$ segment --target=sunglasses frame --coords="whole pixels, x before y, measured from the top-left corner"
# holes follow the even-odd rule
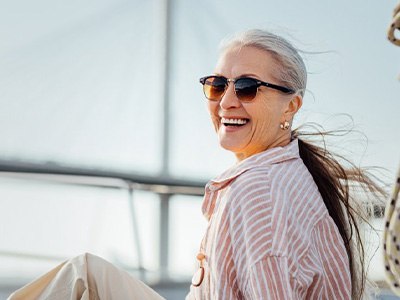
[[[209,101],[220,101],[225,94],[229,84],[229,82],[233,82],[235,87],[235,95],[237,91],[235,86],[236,82],[242,79],[248,79],[253,80],[256,84],[257,90],[255,95],[252,99],[247,101],[245,100],[241,100],[239,96],[237,96],[240,101],[249,102],[250,102],[256,97],[258,90],[259,86],[263,86],[280,91],[286,94],[294,94],[295,92],[294,90],[286,87],[266,82],[250,77],[242,77],[230,79],[223,76],[213,75],[208,75],[210,76],[206,76],[199,79],[200,82],[203,86],[203,91],[206,97]],[[225,89],[220,99],[216,100],[209,99],[206,95],[205,92],[204,87],[206,84],[206,80],[210,78],[217,78],[222,79],[225,83]]]

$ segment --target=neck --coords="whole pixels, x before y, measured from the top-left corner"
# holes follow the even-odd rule
[[[283,147],[289,144],[291,140],[291,131],[289,130],[284,134],[280,136],[267,146],[251,149],[247,151],[235,153],[236,159],[237,157],[237,162],[239,162],[251,156],[273,148],[279,147]]]

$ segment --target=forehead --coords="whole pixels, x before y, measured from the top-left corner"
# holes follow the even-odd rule
[[[214,72],[217,74],[230,78],[235,78],[244,75],[253,75],[265,80],[272,78],[277,66],[277,62],[269,52],[254,47],[250,47],[237,47],[228,49],[221,54],[216,65]]]

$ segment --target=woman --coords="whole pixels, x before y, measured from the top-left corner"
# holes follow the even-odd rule
[[[362,246],[353,208],[349,205],[348,180],[355,180],[374,190],[376,186],[358,169],[347,170],[341,167],[326,150],[310,144],[299,138],[299,133],[291,130],[292,119],[301,107],[306,86],[306,68],[296,49],[284,39],[266,31],[252,30],[240,34],[224,44],[213,75],[201,78],[210,115],[222,147],[234,153],[237,159],[237,164],[207,184],[202,210],[209,223],[198,254],[199,269],[193,278],[188,299],[361,299],[365,281]],[[84,255],[62,265],[29,286],[15,293],[10,299],[22,299],[38,287],[36,295],[45,295],[51,299],[65,299],[70,296],[54,296],[54,286],[73,295],[69,299],[85,299],[97,295],[102,299],[161,299],[161,297],[127,274],[104,261],[91,255]]]
[[[293,46],[281,37],[262,30],[249,30],[224,43],[213,75],[201,78],[212,121],[222,147],[234,153],[239,163],[207,184],[203,212],[210,222],[198,256],[200,268],[194,279],[188,299],[358,299],[362,297],[365,281],[363,261],[364,254],[357,225],[355,211],[349,204],[348,180],[356,181],[373,191],[380,190],[359,168],[344,169],[327,151],[304,141],[296,131],[291,132],[291,125],[295,115],[301,107],[306,86],[306,69],[301,57]]]

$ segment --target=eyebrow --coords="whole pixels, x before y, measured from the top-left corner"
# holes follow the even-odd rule
[[[259,79],[260,79],[260,76],[257,75],[252,73],[247,73],[243,74],[236,78],[249,77],[255,77]]]
[[[257,75],[252,73],[246,73],[242,74],[234,78],[252,77],[254,77],[258,79],[260,79],[260,76]],[[214,73],[214,75],[219,76],[225,77],[225,76],[219,73]]]

